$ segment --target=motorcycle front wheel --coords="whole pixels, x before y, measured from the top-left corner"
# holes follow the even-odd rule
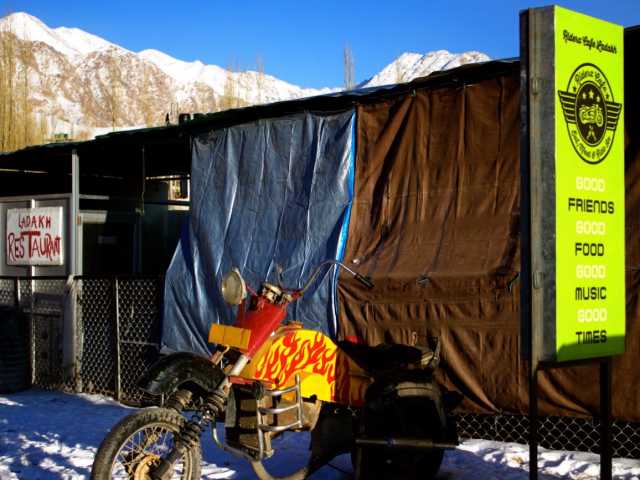
[[[154,407],[141,410],[126,417],[113,427],[101,444],[95,458],[91,474],[92,480],[110,480],[114,479],[133,480],[150,480],[149,472],[162,457],[166,457],[173,448],[175,435],[187,420],[174,410]],[[195,448],[188,450],[176,464],[171,479],[190,480],[200,479],[202,455],[199,443]]]

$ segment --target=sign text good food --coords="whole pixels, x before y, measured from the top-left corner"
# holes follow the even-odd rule
[[[21,265],[48,266],[63,265],[64,258],[63,231],[63,207],[45,207],[41,208],[24,208],[7,210],[6,247],[6,265]]]

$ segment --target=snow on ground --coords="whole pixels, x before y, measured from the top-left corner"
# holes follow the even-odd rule
[[[11,395],[0,395],[0,480],[20,480],[81,479],[89,477],[93,457],[100,442],[110,427],[133,410],[104,397],[93,395],[75,395],[37,390],[33,390]],[[438,478],[442,480],[524,480],[528,478],[528,446],[477,440],[464,441],[458,449],[447,452]],[[541,450],[539,454],[540,480],[558,479],[594,480],[599,477],[599,456],[591,454]],[[215,448],[207,438],[203,437],[204,460],[203,479],[233,479],[237,480],[254,478],[247,463]],[[307,454],[308,434],[287,434],[273,445],[278,451],[271,461],[275,474],[286,474],[297,463],[301,463]],[[352,471],[348,454],[337,458],[310,478],[316,480],[350,479]],[[623,480],[640,479],[640,460],[616,459],[614,463],[614,477]]]

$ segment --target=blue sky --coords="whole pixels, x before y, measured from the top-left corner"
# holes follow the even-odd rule
[[[549,2],[524,1],[460,0],[454,2],[417,0],[374,1],[324,0],[210,0],[206,1],[184,0],[112,0],[101,2],[86,0],[66,0],[62,2],[47,0],[0,0],[0,13],[24,11],[38,17],[51,27],[64,26],[81,28],[134,51],[155,48],[183,60],[198,60],[223,66],[237,65],[241,69],[255,68],[257,58],[261,56],[266,73],[296,84],[314,87],[343,85],[343,47],[349,43],[354,56],[356,81],[361,81],[373,75],[400,54],[407,51],[423,53],[441,48],[454,52],[479,50],[494,58],[515,57],[518,52],[518,12],[527,7],[548,5]],[[565,0],[562,6],[627,26],[640,24],[640,0]]]

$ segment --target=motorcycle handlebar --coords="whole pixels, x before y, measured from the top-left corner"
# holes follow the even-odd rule
[[[336,265],[342,268],[348,272],[353,276],[361,283],[368,288],[371,289],[375,286],[374,285],[370,278],[364,276],[348,267],[341,262],[337,260],[327,260],[320,263],[309,278],[307,282],[300,291],[301,296],[312,284],[319,273],[321,268],[327,264]]]

